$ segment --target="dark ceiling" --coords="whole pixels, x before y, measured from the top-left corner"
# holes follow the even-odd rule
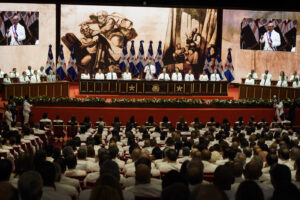
[[[60,3],[75,4],[79,4],[116,5],[141,6],[148,6],[171,7],[208,7],[225,8],[242,9],[263,10],[296,11],[300,11],[300,6],[296,6],[297,0],[284,0],[279,1],[271,0],[214,0],[71,0],[59,0],[61,1],[48,0],[44,1],[40,0],[35,0],[23,1],[19,0],[15,1],[4,1],[0,0],[0,2],[10,2],[26,3],[24,2],[31,3]]]

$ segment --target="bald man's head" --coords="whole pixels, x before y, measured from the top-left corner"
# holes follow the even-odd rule
[[[258,155],[263,162],[266,162],[266,157],[268,154],[268,152],[266,151],[260,151]]]
[[[151,174],[151,170],[150,169],[147,165],[143,164],[139,164],[136,168],[135,175],[136,173],[135,179],[136,181],[136,185],[141,184],[145,184],[150,183]]]

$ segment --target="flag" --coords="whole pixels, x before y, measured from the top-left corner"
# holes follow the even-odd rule
[[[46,69],[45,71],[48,76],[50,72],[50,70],[53,70],[55,66],[54,60],[53,60],[52,45],[49,45],[48,56],[46,64]]]
[[[119,62],[119,67],[121,71],[123,71],[129,63],[128,62],[128,55],[127,46],[127,42],[125,39],[124,41],[122,53],[122,55]]]
[[[159,43],[156,57],[155,58],[156,74],[158,75],[160,71],[164,64],[163,65],[162,56],[162,51],[161,46],[162,42],[160,40]]]
[[[210,51],[211,47],[210,46],[207,50],[207,54],[205,62],[204,67],[203,69],[208,76],[208,77],[210,81],[210,76],[213,71],[212,67],[211,56]]]
[[[223,80],[224,73],[223,70],[222,62],[221,58],[220,49],[216,50],[218,51],[217,53],[217,57],[215,62],[216,70],[219,75],[221,80]]]
[[[224,74],[228,82],[232,82],[234,79],[234,68],[232,63],[231,50],[233,49],[229,48],[228,50],[228,54],[227,59],[225,66],[225,70]]]
[[[137,60],[136,63],[137,61],[136,68],[138,69],[138,73],[141,73],[143,68],[144,68],[145,65],[144,54],[143,42],[145,41],[141,40],[140,42],[139,53],[136,59]]]
[[[60,45],[59,55],[58,59],[56,72],[59,77],[60,80],[62,80],[66,78],[67,77],[66,74],[66,65],[63,52],[63,45]]]
[[[67,73],[68,71],[68,75],[72,81],[73,80],[76,79],[78,75],[78,70],[77,68],[75,55],[74,51],[74,47],[72,45],[71,49],[70,60],[69,58]]]
[[[135,75],[138,71],[135,65],[135,60],[136,62],[135,57],[135,53],[134,42],[132,39],[131,44],[130,52],[129,63],[130,69],[133,75]]]
[[[146,56],[145,62],[148,63],[150,62],[154,64],[153,53],[152,43],[154,42],[150,41],[148,51],[147,58]]]

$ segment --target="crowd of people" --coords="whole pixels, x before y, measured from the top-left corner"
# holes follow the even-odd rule
[[[226,118],[221,122],[215,122],[213,117],[206,123],[200,122],[197,116],[189,125],[182,116],[178,122],[170,122],[165,115],[160,123],[156,123],[152,115],[144,124],[138,124],[133,116],[124,125],[116,116],[113,123],[107,125],[101,116],[97,122],[92,123],[87,115],[82,122],[77,122],[75,115],[67,122],[62,121],[58,115],[53,121],[44,113],[40,122],[31,122],[23,124],[19,122],[13,122],[9,127],[5,121],[0,124],[1,141],[0,146],[0,183],[1,199],[20,199],[24,200],[41,199],[109,199],[113,200],[126,199],[207,199],[234,199],[238,200],[249,199],[299,199],[300,193],[300,161],[299,134],[287,119],[280,122],[276,119],[270,124],[263,119],[256,121],[253,115],[246,124],[241,116],[234,124],[230,124]],[[66,124],[68,128],[63,134],[70,134],[70,130],[75,130],[75,134],[61,145],[54,141],[55,136],[67,138],[63,135],[57,136],[55,126]]]
[[[264,86],[271,86],[272,84],[271,82],[273,77],[272,76],[267,69],[265,71],[261,76],[259,85]],[[288,76],[286,76],[284,71],[281,71],[276,84],[277,87],[288,87]],[[255,70],[252,70],[247,76],[245,80],[245,84],[250,85],[255,85],[255,80],[259,80],[258,77],[257,72],[256,74]],[[289,81],[292,82],[292,87],[295,88],[300,88],[300,85],[299,76],[297,73],[297,71],[296,70],[290,78]]]

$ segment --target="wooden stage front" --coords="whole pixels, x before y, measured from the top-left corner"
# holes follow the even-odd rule
[[[80,80],[79,90],[80,94],[85,94],[98,95],[102,94],[121,95],[175,95],[182,96],[180,95],[195,96],[228,96],[228,83],[223,81],[217,82],[207,81],[209,82],[193,81],[192,82],[186,81],[163,81],[155,80],[151,81],[139,80],[130,80],[126,81],[122,80]]]
[[[19,97],[24,96],[35,97],[39,96],[60,97],[69,97],[69,82],[67,81],[59,81],[55,82],[51,82],[31,83],[18,83],[6,84],[2,84],[2,88],[3,94],[2,96],[3,100],[7,100],[11,96]]]

